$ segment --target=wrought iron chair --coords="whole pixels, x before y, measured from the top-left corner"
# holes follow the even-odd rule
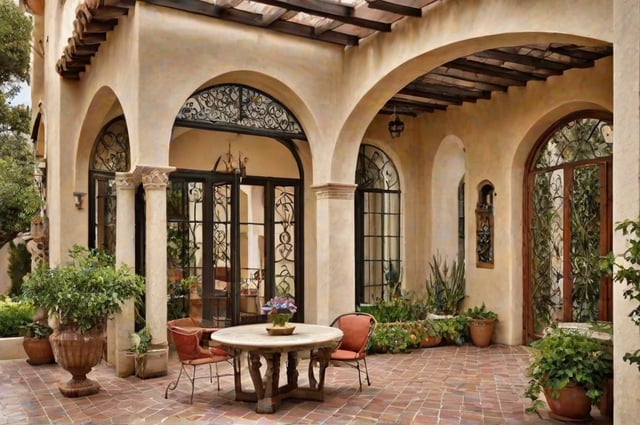
[[[359,391],[362,391],[362,383],[361,374],[364,372],[369,386],[371,385],[366,362],[366,348],[369,340],[377,325],[376,319],[371,314],[360,312],[341,314],[332,321],[331,326],[337,327],[343,331],[344,335],[342,340],[336,351],[332,353],[330,360],[332,364],[341,363],[357,369],[359,381]],[[362,361],[364,365],[364,371],[361,368],[360,363]]]
[[[201,379],[207,377],[196,377],[196,367],[203,365],[209,365],[209,377],[211,384],[213,379],[212,366],[214,364],[216,371],[215,375],[217,382],[217,389],[220,390],[220,377],[233,375],[232,373],[226,374],[220,374],[218,370],[218,363],[223,362],[231,363],[232,356],[226,351],[218,347],[205,348],[200,345],[202,330],[200,329],[188,330],[177,327],[168,327],[174,341],[181,366],[180,372],[177,379],[169,384],[165,391],[165,399],[168,398],[168,392],[175,389],[184,373],[191,383],[191,390],[190,403],[192,403],[196,379]],[[193,367],[190,374],[188,367]]]
[[[211,332],[212,333],[216,331],[220,328],[212,327],[205,327],[198,323],[194,318],[190,317],[185,317],[172,320],[167,323],[168,329],[175,327],[179,328],[183,330],[191,331],[196,330],[201,330],[200,344],[204,347],[208,347],[209,345]],[[169,343],[172,344],[171,337]]]

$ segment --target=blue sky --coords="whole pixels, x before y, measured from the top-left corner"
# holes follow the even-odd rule
[[[30,95],[30,90],[28,84],[22,82],[21,86],[21,90],[17,96],[12,99],[9,103],[14,106],[20,104],[30,106],[31,102]],[[14,0],[14,4],[19,4],[19,0]]]
[[[21,89],[19,93],[8,103],[15,106],[20,104],[30,106],[31,102],[30,95],[30,87],[25,83],[20,84]]]

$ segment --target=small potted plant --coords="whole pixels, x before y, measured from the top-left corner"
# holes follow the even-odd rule
[[[53,363],[55,361],[49,337],[54,330],[46,324],[40,321],[34,321],[22,326],[21,330],[23,335],[23,346],[24,350],[27,355],[27,362],[32,365],[37,365]]]
[[[419,322],[423,332],[422,337],[418,345],[422,348],[434,347],[438,345],[442,342],[442,331],[441,321],[436,319],[426,319]]]
[[[140,296],[144,289],[144,281],[125,265],[116,268],[112,257],[106,253],[75,245],[71,249],[69,254],[71,261],[51,269],[43,266],[32,272],[23,285],[23,296],[33,304],[45,308],[57,323],[50,338],[56,362],[72,374],[72,379],[65,383],[59,383],[59,390],[65,397],[79,397],[98,393],[100,386],[95,382],[85,377],[102,357],[104,353],[106,320],[114,314],[120,312],[124,302]]]
[[[532,343],[533,348],[527,373],[530,378],[529,384],[525,391],[524,395],[532,401],[531,407],[527,408],[527,413],[533,413],[543,406],[543,402],[539,400],[540,392],[544,393],[552,418],[567,421],[576,421],[588,419],[592,404],[596,405],[603,394],[604,383],[613,375],[612,355],[606,346],[583,332],[570,329],[552,328],[543,338]]]
[[[495,312],[487,309],[485,304],[483,302],[482,306],[477,306],[468,309],[465,315],[468,320],[469,334],[473,345],[479,347],[486,347],[490,345],[495,326],[498,316]]]

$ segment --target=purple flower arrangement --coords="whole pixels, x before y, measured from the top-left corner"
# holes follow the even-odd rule
[[[270,299],[262,308],[263,312],[268,313],[289,313],[293,314],[297,311],[297,307],[294,299],[280,296],[278,296]]]

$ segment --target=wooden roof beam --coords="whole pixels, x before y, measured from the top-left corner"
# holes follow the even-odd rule
[[[473,54],[475,56],[515,63],[535,68],[545,69],[557,75],[561,74],[566,70],[574,66],[544,59],[540,59],[532,56],[521,55],[496,49],[491,49],[489,50],[477,52]],[[593,61],[587,61],[582,63],[580,67],[589,67],[593,66]]]
[[[410,6],[399,4],[392,1],[386,0],[366,0],[369,8],[391,12],[400,15],[416,17],[422,17],[422,9]]]
[[[338,4],[322,2],[315,0],[251,0],[257,3],[283,8],[339,21],[345,23],[378,31],[387,32],[391,32],[391,24],[367,19],[354,16],[354,7]]]
[[[521,71],[509,69],[489,64],[461,58],[447,63],[447,66],[465,71],[485,73],[494,77],[511,80],[515,80],[516,82],[525,83],[531,80],[545,81],[546,78],[533,74],[527,73]],[[520,86],[525,84],[516,84]]]
[[[402,88],[397,94],[421,98],[430,99],[434,99],[451,104],[460,105],[467,99],[461,99],[460,97],[447,95],[419,90],[408,88]],[[476,98],[471,98],[468,100],[475,102]]]
[[[413,88],[431,93],[439,93],[447,95],[460,97],[464,98],[489,99],[491,98],[491,91],[487,90],[474,90],[458,86],[454,86],[446,84],[437,84],[425,82],[410,83],[406,88]]]

